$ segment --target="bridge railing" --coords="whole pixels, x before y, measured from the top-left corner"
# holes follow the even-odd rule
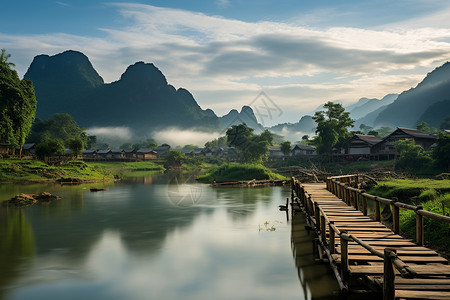
[[[400,208],[408,210],[414,211],[416,215],[416,243],[422,246],[424,243],[424,236],[423,217],[425,217],[442,222],[450,223],[450,217],[424,210],[421,205],[412,205],[400,202],[395,199],[389,199],[372,195],[365,192],[365,190],[352,187],[350,185],[357,185],[365,177],[374,180],[368,176],[355,174],[357,175],[349,175],[330,177],[327,178],[327,190],[334,194],[348,204],[363,212],[363,214],[367,216],[367,204],[368,200],[374,201],[374,207],[375,211],[374,216],[375,220],[381,222],[381,215],[380,204],[382,203],[391,206],[393,221],[392,230],[398,235],[400,231]]]
[[[360,245],[371,253],[383,259],[384,261],[383,299],[395,299],[395,273],[394,268],[398,270],[401,276],[405,278],[414,278],[419,277],[415,271],[401,260],[397,255],[394,249],[386,248],[381,252],[354,236],[338,229],[322,209],[317,201],[316,203],[297,179],[292,178],[291,183],[291,197],[292,205],[295,201],[302,209],[318,234],[320,243],[324,249],[330,261],[330,264],[338,280],[341,290],[346,290],[349,271],[349,265],[348,242],[354,242]],[[450,218],[437,214],[425,211],[419,207],[367,194],[364,190],[355,188],[347,185],[353,182],[358,182],[359,178],[355,176],[339,176],[338,179],[342,179],[346,182],[341,182],[333,177],[327,179],[327,189],[343,200],[348,204],[352,205],[357,209],[362,207],[362,212],[367,216],[367,199],[374,200],[376,213],[375,218],[380,222],[380,203],[390,204],[398,209],[394,211],[397,234],[399,230],[399,219],[398,208],[402,208],[414,210],[418,216],[417,218],[418,230],[421,237],[420,241],[423,245],[423,228],[422,215],[436,219],[443,217],[445,221],[450,221]],[[332,255],[337,253],[336,240],[336,234],[340,239],[340,272],[334,262]]]

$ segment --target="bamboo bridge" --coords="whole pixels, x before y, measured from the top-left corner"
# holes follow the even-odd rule
[[[306,216],[310,228],[318,234],[316,239],[319,258],[330,263],[337,280],[342,294],[358,295],[364,298],[385,299],[450,299],[450,267],[447,260],[431,249],[424,246],[423,218],[429,218],[450,224],[450,217],[444,216],[423,210],[421,206],[415,206],[384,198],[373,196],[360,189],[360,183],[363,179],[362,175],[328,177],[325,183],[301,183],[293,177],[291,183],[291,211],[302,211]],[[416,241],[400,236],[399,213],[400,208],[414,211],[416,215]],[[381,212],[380,205],[387,205],[391,207],[392,215],[392,226],[387,226],[381,223]],[[368,201],[374,212],[372,216],[368,216]]]

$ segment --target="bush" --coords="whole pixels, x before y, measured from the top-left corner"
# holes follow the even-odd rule
[[[248,164],[228,163],[216,168],[215,168],[205,175],[199,177],[199,181],[204,182],[227,182],[249,180],[254,180],[285,179],[285,177],[279,174],[275,173],[263,166],[258,164]]]

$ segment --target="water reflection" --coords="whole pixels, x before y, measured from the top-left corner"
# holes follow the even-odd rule
[[[138,181],[130,180],[110,185],[106,191],[91,193],[88,186],[63,187],[55,185],[0,186],[0,200],[21,192],[37,193],[45,190],[64,197],[46,206],[38,205],[15,211],[17,215],[8,215],[3,211],[1,217],[1,240],[14,230],[16,239],[1,247],[1,257],[15,256],[28,257],[28,263],[1,261],[8,266],[0,269],[0,289],[10,299],[153,299],[304,299],[289,245],[291,234],[291,225],[286,222],[284,212],[278,212],[277,207],[289,194],[288,189],[281,187],[243,188],[215,188],[177,178],[178,184],[174,184],[168,176],[152,176],[151,180]],[[179,193],[187,186],[200,188],[201,192],[197,202],[190,206],[176,206],[171,198],[173,192]],[[268,221],[275,231],[258,231],[258,227]],[[28,249],[23,253],[9,254],[11,249]]]
[[[339,290],[338,284],[333,277],[334,276],[328,265],[317,263],[313,253],[313,243],[312,241],[314,237],[313,233],[305,230],[306,220],[303,215],[298,214],[293,216],[292,220],[291,235],[292,250],[298,271],[298,276],[306,299],[337,299],[336,296]]]

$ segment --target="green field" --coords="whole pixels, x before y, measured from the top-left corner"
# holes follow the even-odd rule
[[[51,166],[37,160],[13,160],[5,159],[0,161],[0,181],[54,181],[61,178],[76,178],[85,181],[108,180],[112,180],[115,178],[110,174],[105,172],[100,168],[93,166],[91,166],[81,161],[70,161],[60,166]]]
[[[247,164],[231,163],[227,163],[213,169],[206,174],[199,177],[199,181],[209,183],[214,182],[228,182],[248,180],[257,180],[280,179],[286,179],[285,177],[279,174],[275,173],[269,169],[261,165],[255,164]]]

